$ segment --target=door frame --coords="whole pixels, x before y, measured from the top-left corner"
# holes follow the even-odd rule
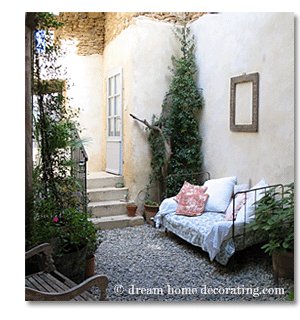
[[[113,174],[122,175],[123,171],[123,72],[121,67],[110,70],[107,74],[107,78],[106,81],[107,85],[106,96],[106,128],[107,126],[106,135],[106,171]],[[109,144],[110,146],[119,145],[115,147],[118,152],[119,158],[117,162],[118,164],[118,168],[114,168],[109,166],[108,153],[109,152],[108,148]],[[109,100],[114,98],[114,103],[117,96],[121,97],[120,98],[120,105],[119,116],[116,112],[115,103],[114,106],[114,112],[113,116],[110,116],[109,111]],[[120,77],[120,89],[119,87],[120,92],[115,92],[112,94],[110,94],[110,78],[116,79],[114,78],[119,75]],[[113,127],[114,134],[112,137],[110,134],[110,130],[109,119],[117,120],[112,122],[114,123]],[[116,126],[116,121],[120,120],[119,127],[120,133],[117,137],[115,134]],[[114,81],[113,88],[115,89],[116,85],[115,80]]]

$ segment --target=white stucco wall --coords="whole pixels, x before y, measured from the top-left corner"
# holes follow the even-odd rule
[[[214,15],[205,15],[191,25],[196,41],[196,57],[199,75],[198,84],[203,90],[205,105],[200,122],[203,141],[203,147],[205,167],[213,177],[236,175],[240,183],[251,181],[253,185],[262,178],[266,179],[268,183],[286,183],[294,180],[294,15],[290,13],[225,13]],[[257,133],[242,133],[230,131],[229,125],[230,77],[253,72],[259,72],[259,128]]]
[[[102,93],[103,82],[102,77],[102,55],[97,55],[81,56],[76,54],[76,52],[70,52],[72,47],[69,45],[69,53],[64,60],[64,65],[66,68],[70,86],[67,92],[67,95],[70,100],[70,105],[80,109],[78,122],[79,121],[82,132],[80,135],[84,142],[84,145],[88,155],[88,172],[101,171],[101,157],[100,150],[102,123],[103,114],[101,113]],[[74,45],[72,49],[76,49]]]
[[[147,119],[150,123],[153,114],[160,115],[162,102],[169,85],[170,77],[171,56],[177,52],[178,48],[178,44],[172,31],[173,25],[168,23],[154,21],[141,17],[135,19],[132,25],[125,30],[106,46],[103,56],[105,77],[110,70],[116,68],[123,68],[123,143],[123,173],[126,186],[129,187],[131,199],[135,199],[139,191],[147,185],[150,168],[150,154],[147,139],[148,134],[145,130],[145,126],[133,120],[129,115],[131,113],[135,114],[138,118]],[[105,145],[103,142],[102,147],[102,153],[105,154]],[[102,126],[106,127],[105,121]],[[107,89],[105,84],[104,92]]]

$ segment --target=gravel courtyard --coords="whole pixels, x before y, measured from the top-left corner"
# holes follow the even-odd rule
[[[288,295],[293,288],[293,280],[279,279],[278,283],[275,282],[272,273],[271,258],[256,246],[235,254],[233,263],[226,267],[222,266],[215,262],[210,262],[206,253],[171,234],[145,224],[141,226],[99,231],[102,241],[96,253],[97,274],[105,273],[109,278],[108,295],[109,301],[287,301]],[[277,288],[284,289],[284,294],[276,293]],[[270,290],[263,294],[262,290]]]

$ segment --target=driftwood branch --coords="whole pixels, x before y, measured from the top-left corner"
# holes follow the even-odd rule
[[[163,141],[165,149],[165,155],[164,164],[161,170],[162,170],[162,175],[164,179],[166,178],[168,170],[168,166],[172,153],[170,140],[166,138],[162,130],[159,126],[152,125],[145,119],[143,120],[130,113],[130,116],[135,120],[142,123],[143,124],[151,130],[153,130],[157,132],[161,137]]]
[[[168,156],[167,158],[169,159],[172,153],[171,148],[170,141],[167,140],[163,132],[160,127],[153,125],[152,125],[145,119],[143,120],[130,113],[130,115],[133,119],[142,123],[146,126],[151,130],[157,131],[161,136],[163,140],[166,152],[166,153]]]
[[[157,130],[157,128],[161,129],[159,127],[148,124],[150,123],[145,119],[143,120],[130,113],[130,115],[133,119],[142,123],[150,129]]]

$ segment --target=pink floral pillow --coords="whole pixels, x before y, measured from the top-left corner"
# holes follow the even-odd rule
[[[176,214],[181,215],[192,216],[201,215],[204,211],[205,205],[209,196],[208,194],[204,194],[208,187],[193,185],[187,182],[186,181],[178,194],[174,199],[178,202],[178,206],[176,210]]]

